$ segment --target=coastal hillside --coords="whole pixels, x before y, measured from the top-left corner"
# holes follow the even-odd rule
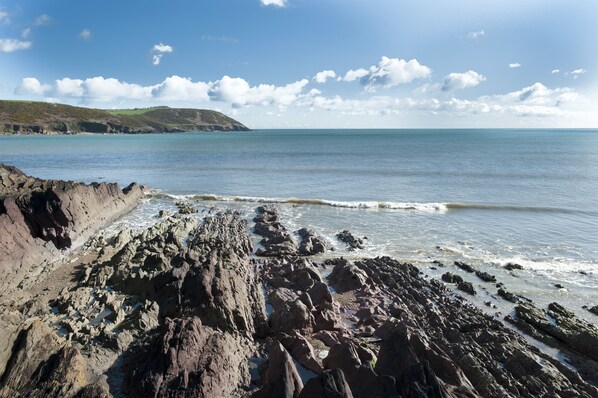
[[[239,122],[219,112],[208,110],[161,107],[138,109],[116,110],[105,110],[85,108],[53,103],[0,100],[0,133],[9,134],[60,134],[83,133],[123,133],[127,134],[210,131],[248,131],[249,129]]]

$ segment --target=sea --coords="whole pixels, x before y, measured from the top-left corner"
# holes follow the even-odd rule
[[[362,129],[310,130],[285,129],[244,132],[120,135],[0,136],[0,161],[42,178],[95,182],[117,182],[124,187],[133,181],[150,187],[142,205],[110,227],[114,230],[125,227],[138,229],[159,221],[158,210],[176,211],[176,201],[189,200],[202,212],[226,208],[238,209],[250,222],[258,205],[273,202],[281,211],[283,224],[291,231],[307,226],[325,237],[336,251],[324,255],[353,258],[384,255],[415,264],[427,278],[439,278],[444,272],[455,272],[475,285],[477,296],[462,294],[486,311],[501,317],[513,312],[513,305],[497,297],[497,287],[457,268],[453,262],[461,261],[494,275],[511,292],[531,300],[541,308],[556,300],[586,320],[597,325],[598,317],[583,307],[598,305],[598,129],[418,129],[374,130]],[[365,240],[364,249],[350,252],[334,236],[346,229]],[[524,270],[508,271],[503,267],[508,263],[518,263]]]

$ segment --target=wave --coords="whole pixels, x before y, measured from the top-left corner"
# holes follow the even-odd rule
[[[178,195],[164,193],[160,191],[153,191],[148,194],[152,197],[167,198],[178,200],[194,200],[224,202],[238,202],[307,205],[317,205],[341,208],[360,209],[375,209],[398,210],[432,213],[444,213],[463,210],[517,211],[528,212],[558,213],[573,214],[597,214],[594,212],[573,209],[550,207],[543,207],[508,205],[498,205],[454,202],[403,202],[381,201],[338,201],[323,199],[295,198],[258,197],[250,196],[236,196],[209,194],[200,194]]]

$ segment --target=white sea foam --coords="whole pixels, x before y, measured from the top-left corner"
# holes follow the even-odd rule
[[[430,213],[444,213],[448,211],[447,203],[439,203],[433,202],[429,203],[411,202],[391,202],[369,201],[338,201],[322,199],[292,198],[259,197],[249,196],[233,196],[209,194],[180,195],[167,194],[155,191],[149,194],[158,197],[169,197],[175,200],[194,200],[225,202],[273,203],[278,204],[309,205],[318,205],[342,208],[359,209],[374,209],[401,210]]]

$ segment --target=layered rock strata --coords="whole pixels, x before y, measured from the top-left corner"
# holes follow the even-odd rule
[[[154,225],[134,234],[127,229],[110,238],[96,237],[89,245],[94,253],[73,275],[77,282],[47,303],[34,301],[1,313],[0,396],[93,397],[537,397],[598,397],[593,381],[531,345],[521,335],[501,322],[500,318],[486,314],[439,281],[426,279],[417,267],[386,257],[351,259],[306,256],[285,227],[276,207],[260,206],[252,229],[263,239],[258,249],[253,248],[249,224],[237,211],[198,210],[191,201],[180,207],[194,211],[159,218]],[[564,308],[553,304],[547,313],[533,311],[525,304],[517,319],[570,345],[582,341],[591,346],[595,341],[594,326],[580,323]],[[318,247],[316,234],[306,230],[297,234],[301,240],[310,239],[306,246]],[[442,278],[451,284],[459,281],[449,272]],[[584,354],[588,363],[596,362],[590,350]]]
[[[51,180],[43,180],[28,176],[16,168],[0,164],[0,271],[3,275],[0,279],[0,288],[4,292],[19,285],[27,274],[38,272],[42,263],[46,264],[58,258],[67,251],[79,246],[103,226],[130,210],[139,203],[143,193],[143,188],[136,184],[132,184],[122,190],[117,184],[95,183],[88,185],[80,183]]]

